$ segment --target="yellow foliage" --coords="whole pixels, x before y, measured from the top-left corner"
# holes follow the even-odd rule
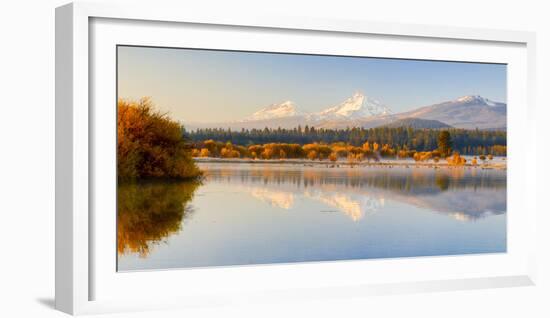
[[[200,151],[200,157],[209,157],[210,155],[210,150],[209,152],[208,148],[202,148]]]
[[[240,156],[240,152],[234,149],[230,146],[228,146],[221,149],[220,156],[223,158],[239,158]]]
[[[262,157],[265,159],[271,159],[273,155],[274,152],[272,148],[265,148],[262,154]]]
[[[414,152],[413,159],[416,161],[422,161],[420,162],[426,161],[432,159],[432,152],[416,152],[415,154]]]
[[[191,152],[186,146],[182,136],[182,128],[179,123],[172,120],[167,116],[154,110],[153,104],[149,98],[143,98],[137,101],[118,100],[117,111],[117,174],[119,178],[136,178],[157,177],[180,178],[193,178],[198,176],[202,173],[195,164],[191,156]]]
[[[457,166],[461,166],[465,164],[466,163],[466,159],[460,156],[458,152],[456,152],[451,156],[446,158],[447,161],[449,165]]]
[[[182,220],[193,210],[186,207],[192,199],[196,190],[200,186],[200,181],[192,180],[191,181],[157,182],[123,182],[119,183],[117,194],[118,203],[117,214],[117,246],[118,254],[122,255],[130,253],[137,253],[141,257],[146,257],[149,253],[150,249],[170,236],[182,230]]]
[[[369,142],[368,141],[364,143],[362,147],[365,151],[370,151],[371,149]]]

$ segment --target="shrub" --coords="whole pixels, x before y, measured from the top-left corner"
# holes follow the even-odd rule
[[[456,166],[461,166],[465,164],[466,163],[466,159],[460,156],[458,152],[455,152],[453,155],[447,158],[446,158],[449,165]]]
[[[416,151],[414,150],[408,150],[405,149],[398,151],[397,156],[399,158],[414,158],[414,156],[416,153]]]
[[[263,152],[262,153],[262,158],[265,159],[271,159],[273,155],[273,149],[271,148],[265,148]]]
[[[151,99],[143,98],[138,101],[119,100],[117,104],[117,171],[118,179],[156,177],[178,178],[182,179],[198,177],[201,173],[191,157],[191,151],[187,147],[182,136],[182,128],[179,123],[172,120],[166,115],[155,111]]]
[[[388,144],[384,144],[381,149],[380,151],[380,155],[383,157],[395,157],[396,153],[394,149]]]
[[[426,161],[432,159],[432,152],[428,152],[430,151],[426,152],[417,152],[413,155],[413,159],[416,161],[420,161],[421,162]]]
[[[310,150],[307,155],[307,158],[311,160],[315,160],[318,156],[317,151],[313,150]]]
[[[210,151],[206,148],[202,148],[200,151],[200,157],[209,157],[210,155]]]
[[[349,153],[347,159],[349,163],[355,163],[363,161],[364,157],[364,155],[362,152],[354,154],[355,153]]]
[[[240,153],[236,150],[230,147],[225,147],[221,149],[220,156],[223,158],[238,158],[240,157]]]

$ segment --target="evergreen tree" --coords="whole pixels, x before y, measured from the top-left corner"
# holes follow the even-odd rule
[[[452,145],[453,145],[451,137],[450,132],[446,130],[439,132],[438,143],[438,149],[441,154],[446,157],[450,155],[452,151]]]

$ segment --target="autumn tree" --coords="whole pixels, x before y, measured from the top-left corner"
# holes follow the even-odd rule
[[[143,98],[138,101],[119,100],[117,104],[117,176],[122,179],[129,179],[155,177],[176,178],[183,179],[200,177],[201,172],[195,164],[191,156],[191,150],[187,147],[182,135],[182,128],[180,124],[172,120],[166,115],[155,110],[153,104],[149,98]]]
[[[262,154],[262,157],[265,159],[271,159],[273,155],[273,149],[271,148],[265,148]]]
[[[276,143],[295,144],[303,145],[316,143],[320,144],[341,143],[357,147],[364,147],[365,151],[373,151],[374,142],[380,145],[389,144],[397,151],[401,150],[412,151],[430,151],[438,147],[438,139],[442,129],[417,129],[400,127],[392,128],[385,127],[369,128],[347,128],[343,129],[311,128],[304,129],[300,128],[262,128],[242,129],[238,131],[232,131],[228,129],[216,128],[201,128],[185,132],[194,143],[201,143],[208,140],[230,141],[235,145],[247,145]],[[475,130],[455,128],[449,128],[448,131],[452,140],[452,149],[458,151],[462,154],[478,155],[483,154],[487,155],[506,156],[506,130],[489,131],[485,130]],[[297,157],[286,150],[289,159]],[[346,157],[348,154],[339,154],[340,157]],[[300,157],[305,157],[307,153],[302,153]],[[262,152],[255,151],[258,155]]]
[[[371,147],[369,142],[367,140],[362,146],[363,149],[368,152],[369,151],[371,151]]]
[[[313,160],[315,160],[318,156],[317,151],[313,150],[312,150],[310,151],[309,151],[307,155],[308,159]]]
[[[447,157],[447,161],[449,165],[454,166],[462,166],[466,163],[466,159],[460,156],[461,155],[457,152],[453,152],[455,153],[451,156]]]
[[[202,148],[200,152],[200,157],[209,157],[210,155],[210,151],[206,148]]]

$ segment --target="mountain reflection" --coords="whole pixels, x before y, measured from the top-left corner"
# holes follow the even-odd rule
[[[215,183],[230,185],[230,189],[250,195],[250,197],[281,210],[291,210],[304,200],[320,203],[324,212],[338,211],[354,222],[362,220],[384,209],[388,202],[398,202],[443,214],[460,221],[473,221],[481,218],[506,212],[506,171],[461,168],[453,169],[407,168],[326,168],[280,165],[219,164],[209,163],[200,165],[205,172],[204,184]],[[170,236],[185,230],[184,220],[193,213],[190,204],[196,191],[201,185],[197,182],[163,182],[150,182],[120,183],[118,189],[117,247],[119,255],[134,254],[147,258],[154,246],[160,244]]]
[[[506,213],[506,171],[469,168],[407,168],[403,167],[385,168],[328,168],[274,165],[233,165],[208,163],[201,167],[206,170],[206,181],[226,182],[262,201],[279,208],[290,209],[299,195],[317,201],[341,211],[354,221],[358,221],[366,215],[374,213],[383,206],[386,199],[408,204],[442,213],[461,221],[471,221],[491,215]]]
[[[148,255],[152,246],[161,242],[168,236],[180,232],[182,225],[182,220],[192,212],[188,204],[199,185],[198,182],[165,182],[146,182],[122,183],[118,185],[117,238],[117,249],[119,254],[134,253],[144,257]]]
[[[373,214],[380,208],[384,206],[384,198],[380,197],[377,198],[372,196],[364,195],[359,197],[340,193],[332,193],[321,191],[305,191],[304,195],[309,198],[323,203],[329,206],[337,209],[346,215],[353,221],[359,221],[368,214]]]

